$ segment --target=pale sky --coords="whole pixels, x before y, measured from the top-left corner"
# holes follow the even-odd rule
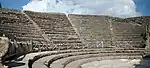
[[[13,8],[21,10],[26,10],[42,12],[56,12],[76,14],[90,14],[101,15],[105,15],[121,17],[130,17],[143,15],[144,16],[149,16],[150,14],[150,6],[149,4],[150,0],[85,0],[87,1],[83,0],[31,0],[33,1],[27,0],[0,0],[1,4],[2,2],[2,7],[7,8]]]

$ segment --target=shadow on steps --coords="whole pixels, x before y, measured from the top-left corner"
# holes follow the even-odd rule
[[[146,56],[142,59],[144,60],[140,63],[142,64],[139,64],[135,65],[135,68],[150,68],[150,56]]]
[[[25,63],[12,61],[9,61],[8,64],[5,65],[9,67],[8,68],[16,67],[25,65]]]

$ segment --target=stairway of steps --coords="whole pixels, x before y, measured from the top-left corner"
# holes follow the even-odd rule
[[[84,45],[82,41],[81,41],[79,37],[75,31],[73,27],[69,21],[65,14],[61,13],[60,14],[50,13],[42,13],[42,14],[37,12],[33,12],[25,11],[25,12],[33,21],[37,23],[37,24],[41,29],[42,32],[46,35],[47,35],[48,38],[52,43],[51,47],[48,48],[51,50],[56,50],[71,49],[80,49],[84,47]]]
[[[47,66],[53,68],[57,68],[57,67],[61,68],[65,68],[64,65],[66,65],[77,60],[95,57],[99,57],[104,58],[102,57],[112,56],[114,59],[116,56],[120,56],[120,60],[122,56],[127,56],[121,59],[140,59],[142,58],[142,54],[143,56],[145,51],[143,48],[131,49],[117,48],[119,49],[107,48],[102,48],[100,49],[83,49],[75,50],[77,49],[73,50],[63,50],[51,53],[47,53],[38,55],[33,58],[34,63],[32,64],[31,64],[33,68],[39,68],[37,67],[47,68]]]
[[[17,11],[0,9],[1,10],[0,15],[0,24],[0,31],[5,34],[8,38],[13,39],[15,38],[17,40],[18,44],[22,43],[22,45],[26,45],[28,41],[32,40],[35,45],[33,49],[35,51],[45,51],[50,50],[47,52],[42,52],[40,53],[38,52],[34,54],[32,53],[27,55],[31,55],[26,57],[20,62],[25,62],[26,64],[22,66],[14,67],[15,68],[27,68],[28,64],[33,66],[31,67],[36,68],[49,68],[47,67],[54,68],[81,68],[81,65],[87,63],[85,62],[90,62],[99,60],[114,59],[142,59],[145,54],[147,54],[144,47],[143,46],[145,40],[143,40],[144,38],[145,27],[141,25],[134,23],[117,22],[113,22],[105,16],[87,15],[76,15],[72,14],[68,15],[68,16],[62,13],[45,13],[26,11],[20,12],[22,11]],[[28,62],[29,60],[30,59],[33,61]],[[47,38],[50,41],[46,41]]]
[[[126,58],[131,59],[140,59],[142,57],[138,56],[114,56],[116,57],[112,56],[104,56],[100,57],[96,56],[98,57],[94,57],[82,59],[74,61],[66,65],[64,68],[82,68],[81,65],[87,62],[97,61],[106,60],[111,60],[114,59],[112,60],[117,59],[128,59]]]
[[[88,47],[104,47],[113,48],[112,43],[111,32],[110,27],[110,23],[106,21],[106,20],[105,16],[88,15],[72,15],[74,14],[68,16],[71,21],[71,22],[77,30],[81,38],[86,44]]]
[[[3,34],[10,39],[9,41],[11,45],[8,46],[10,46],[8,55],[4,58],[8,57],[8,58],[12,56],[18,56],[18,55],[26,53],[31,52],[36,49],[40,47],[35,47],[39,45],[45,46],[43,44],[47,43],[46,42],[41,35],[41,33],[40,35],[38,30],[37,32],[37,28],[35,28],[33,23],[23,14],[21,13],[23,12],[15,10],[11,9],[13,10],[4,9],[0,9],[0,35],[2,36]],[[32,45],[32,42],[36,43],[34,48],[30,45]],[[14,40],[16,41],[14,44]]]
[[[86,58],[92,58],[92,57],[104,57],[104,56],[113,56],[115,57],[119,55],[124,55],[124,56],[127,55],[129,57],[131,56],[129,54],[122,54],[120,53],[120,54],[114,54],[112,53],[112,55],[110,55],[110,53],[105,53],[105,54],[93,54],[91,53],[91,54],[84,55],[84,53],[80,56],[80,55],[78,55],[75,58],[70,59],[63,63],[62,65],[67,66],[67,64],[74,62],[74,61],[76,61],[76,60],[86,59]],[[53,59],[52,60],[49,60],[49,63],[51,63],[50,68],[52,65],[53,67],[58,67],[56,65],[60,62],[58,62],[60,58],[61,59],[61,56],[60,57],[58,57],[59,59],[56,58],[56,60],[53,60]],[[132,54],[133,55],[136,56],[136,54]],[[62,58],[63,59],[63,58],[67,58],[67,57],[64,57]],[[138,56],[139,54],[137,54]],[[55,65],[53,65],[54,63]],[[76,54],[73,54],[76,55]],[[55,57],[54,58],[55,59]],[[52,61],[54,61],[52,62]],[[55,62],[55,61],[57,61]],[[69,55],[70,56],[70,55]],[[70,57],[69,57],[70,58]],[[62,68],[63,68],[63,67]]]
[[[9,11],[6,9],[0,9],[1,12],[0,15],[1,13],[0,20],[1,18],[0,22],[1,20],[0,29],[1,33],[3,33],[10,39],[15,39],[20,42],[21,41],[31,41],[29,40],[35,41],[33,40],[39,41],[43,40],[44,42],[44,40],[34,26],[31,21],[26,18],[24,14],[21,13],[21,11],[13,10],[9,10]]]
[[[138,48],[145,47],[144,42],[145,44],[144,40],[145,42],[144,38],[145,38],[146,27],[137,23],[132,23],[128,22],[130,23],[124,22],[113,22],[112,20],[105,16],[97,16],[91,15],[93,16],[87,15],[76,15],[73,14],[69,15],[69,17],[73,25],[74,23],[75,27],[79,33],[81,38],[82,39],[83,39],[89,47],[95,47],[93,46],[100,47],[108,47],[112,48],[116,47],[120,47],[127,48],[125,47],[134,48]]]
[[[136,48],[134,47],[139,48],[145,45],[143,45],[144,43],[144,33],[147,31],[145,29],[147,28],[143,26],[138,24],[132,23],[118,22],[112,22],[113,31],[114,35],[115,42],[114,43],[119,47],[129,47]]]
[[[112,49],[114,48],[103,48],[99,49],[82,49],[76,50],[78,49],[70,50],[66,50],[54,51],[50,51],[38,53],[36,54],[35,52],[35,55],[31,53],[27,55],[23,62],[26,62],[26,65],[22,66],[14,67],[11,68],[27,68],[29,63],[27,59],[32,59],[33,63],[32,65],[30,62],[30,66],[31,64],[33,68],[48,68],[48,66],[49,64],[49,67],[54,68],[68,68],[68,66],[72,66],[73,64],[73,68],[78,67],[76,68],[80,68],[81,65],[86,63],[88,62],[104,60],[113,59],[140,59],[144,58],[142,56],[144,55],[145,49],[141,48],[130,49],[120,48]],[[32,55],[32,58],[30,58],[31,56],[27,56],[31,54]],[[95,59],[98,58],[100,59]],[[91,59],[92,58],[94,59]]]

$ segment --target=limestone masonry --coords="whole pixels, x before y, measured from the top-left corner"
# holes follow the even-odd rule
[[[150,27],[149,25],[150,21],[150,17],[140,17],[128,18],[124,19],[120,18],[106,16],[90,15],[77,15],[73,14],[53,13],[44,13],[28,11],[20,11],[18,10],[1,8],[0,11],[0,41],[6,38],[8,39],[4,41],[8,43],[2,44],[0,42],[0,50],[1,63],[6,66],[14,68],[49,68],[47,67],[56,68],[81,68],[82,65],[88,63],[88,62],[113,59],[142,59],[149,54],[150,45],[149,43],[150,36],[149,38]],[[22,60],[18,61],[20,60],[22,56]],[[93,58],[98,58],[96,59],[91,59]],[[86,60],[89,59],[91,60]],[[141,67],[142,68],[142,64]]]

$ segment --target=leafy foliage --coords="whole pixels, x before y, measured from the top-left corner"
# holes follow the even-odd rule
[[[124,22],[126,20],[123,18],[113,18],[112,21],[115,22]]]

